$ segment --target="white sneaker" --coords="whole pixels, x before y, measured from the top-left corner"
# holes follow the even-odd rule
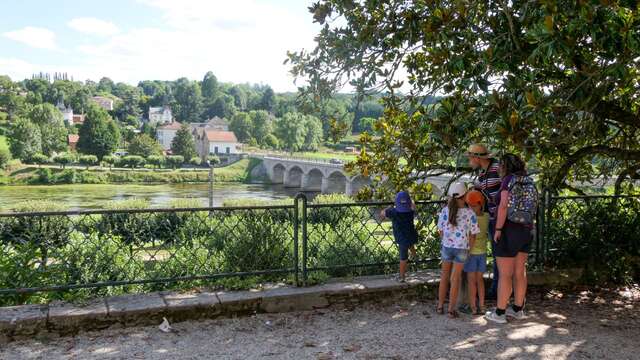
[[[505,314],[508,318],[509,317],[513,318],[517,320],[521,320],[525,318],[525,315],[523,310],[522,309],[519,311],[518,312],[514,311],[512,307],[510,306],[508,306],[505,312]]]
[[[496,314],[495,310],[486,312],[484,317],[489,321],[490,321],[501,324],[505,324],[507,323],[507,319],[505,314],[501,315]]]

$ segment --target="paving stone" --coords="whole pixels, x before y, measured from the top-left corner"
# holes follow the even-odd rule
[[[150,294],[128,295],[112,297],[106,299],[109,318],[127,325],[139,325],[155,323],[162,320],[162,315],[167,309],[166,305],[161,296],[157,293]]]
[[[171,321],[182,321],[190,319],[211,318],[215,317],[221,314],[222,308],[220,301],[215,293],[207,292],[194,293],[162,293],[161,295],[167,305],[167,318]]]
[[[50,304],[49,309],[49,314],[47,322],[48,328],[60,332],[76,332],[79,330],[94,330],[108,327],[110,323],[108,317],[108,312],[106,303],[104,299],[100,299],[84,305],[77,305],[62,302]]]
[[[48,309],[48,305],[24,305],[22,306],[0,307],[0,333],[6,336],[19,335],[29,335],[37,333],[39,331],[46,329]]]

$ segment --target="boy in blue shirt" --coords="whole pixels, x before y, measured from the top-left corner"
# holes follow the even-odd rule
[[[408,255],[410,251],[412,256],[415,260],[416,254],[415,245],[418,240],[418,235],[414,224],[415,212],[415,207],[408,192],[404,191],[397,192],[395,200],[395,207],[390,207],[383,210],[380,215],[381,221],[387,218],[392,221],[393,234],[396,244],[398,245],[400,257],[399,274],[399,281],[404,283],[406,274]]]

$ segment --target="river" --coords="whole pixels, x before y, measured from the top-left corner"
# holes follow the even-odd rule
[[[70,210],[102,209],[107,201],[135,198],[147,199],[154,208],[166,207],[173,199],[192,198],[199,199],[203,206],[208,206],[208,184],[115,184],[103,185],[73,184],[75,185],[23,186],[0,186],[0,211],[6,212],[12,209],[18,203],[31,200],[47,200],[60,203]],[[238,199],[273,200],[292,198],[300,189],[287,189],[280,185],[221,183],[216,183],[214,187],[214,206],[221,206],[225,200]]]

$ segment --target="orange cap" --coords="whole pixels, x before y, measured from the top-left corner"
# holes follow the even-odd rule
[[[481,192],[476,190],[472,190],[467,193],[465,199],[466,203],[470,206],[473,206],[478,205],[483,206],[485,200],[484,196]]]

